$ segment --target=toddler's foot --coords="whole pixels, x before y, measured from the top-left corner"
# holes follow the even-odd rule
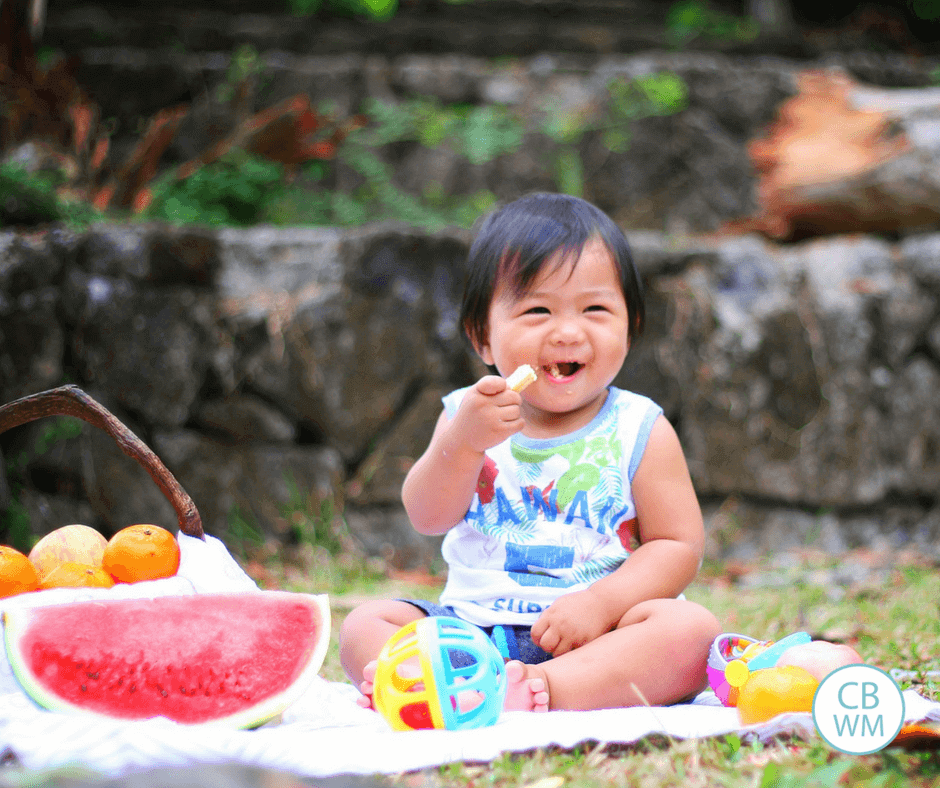
[[[549,695],[547,683],[536,666],[527,665],[519,661],[514,660],[506,663],[505,668],[507,683],[507,691],[504,703],[504,709],[510,711],[522,711],[545,712],[549,710]]]
[[[359,684],[359,689],[362,694],[357,700],[357,704],[363,708],[374,709],[372,696],[374,688],[374,682],[377,670],[377,661],[373,660],[366,664],[363,669],[363,681]]]
[[[363,669],[363,680],[359,686],[360,691],[362,694],[357,700],[357,704],[364,708],[371,709],[375,709],[373,698],[374,683],[377,672],[377,661],[373,660],[366,664]],[[398,670],[401,677],[405,679],[416,678],[421,675],[419,665],[406,662],[399,666]]]
[[[507,684],[507,690],[503,709],[511,711],[523,711],[546,712],[549,707],[549,695],[546,682],[535,667],[514,660],[506,663],[505,669]],[[374,709],[373,697],[374,683],[377,670],[377,661],[370,661],[363,669],[363,680],[358,687],[362,694],[357,700],[357,704],[364,708]],[[461,694],[459,703],[461,710],[466,711],[478,704],[480,700],[477,693],[468,693]],[[418,667],[414,666],[413,670],[418,671]]]

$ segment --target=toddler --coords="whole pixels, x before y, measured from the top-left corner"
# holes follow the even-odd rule
[[[369,705],[378,654],[387,639],[403,625],[426,615],[453,615],[483,627],[507,660],[507,709],[539,711],[670,704],[691,697],[705,687],[708,649],[721,628],[712,613],[681,596],[700,568],[704,539],[702,515],[678,438],[661,408],[644,396],[611,386],[644,322],[642,286],[623,233],[601,210],[579,198],[555,194],[530,194],[497,210],[484,221],[470,250],[461,324],[481,360],[496,372],[446,396],[429,446],[407,474],[401,496],[414,528],[423,535],[445,534],[442,551],[449,571],[439,604],[416,600],[369,601],[348,614],[340,633],[341,660],[347,675],[363,689],[363,705]],[[524,363],[535,368],[538,378],[520,394],[507,387],[505,377]]]

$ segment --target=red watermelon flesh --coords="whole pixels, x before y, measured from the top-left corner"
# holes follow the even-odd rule
[[[184,724],[223,723],[233,727],[255,727],[277,715],[301,695],[321,668],[329,640],[330,621],[327,597],[276,591],[94,601],[5,611],[4,638],[9,663],[23,688],[39,705],[52,710],[82,712],[132,720],[162,716]]]

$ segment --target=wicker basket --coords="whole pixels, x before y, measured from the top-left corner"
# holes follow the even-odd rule
[[[205,538],[201,519],[192,500],[154,452],[116,417],[79,387],[72,385],[67,385],[23,397],[0,407],[0,433],[43,417],[65,415],[79,418],[107,432],[115,441],[124,453],[138,462],[148,473],[171,503],[178,516],[180,532],[193,537]]]

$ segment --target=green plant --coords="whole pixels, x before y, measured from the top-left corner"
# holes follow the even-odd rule
[[[236,99],[239,87],[246,82],[257,78],[263,69],[262,63],[256,48],[249,44],[245,44],[236,48],[231,57],[225,80],[219,86],[216,91],[216,100],[222,103],[229,103]]]
[[[243,512],[239,504],[233,503],[229,510],[226,525],[226,532],[225,539],[228,547],[241,557],[245,558],[253,548],[256,548],[263,544],[263,536],[250,514]]]
[[[164,220],[178,224],[238,225],[245,226],[258,223],[270,205],[281,199],[286,190],[283,165],[234,149],[219,159],[197,170],[187,178],[180,180],[171,172],[159,178],[153,189],[154,199],[145,212],[146,217]]]
[[[548,101],[543,107],[542,131],[556,143],[552,164],[552,173],[558,188],[567,193],[583,197],[586,177],[579,146],[583,138],[589,134],[600,134],[602,143],[610,152],[621,153],[629,147],[632,124],[645,118],[671,115],[682,111],[688,105],[688,91],[685,82],[673,72],[658,72],[630,79],[616,78],[607,83],[608,100],[605,110],[595,114],[557,109]]]
[[[46,420],[41,426],[34,445],[34,453],[39,456],[44,455],[58,443],[79,437],[83,430],[83,421],[77,418],[65,416],[60,416],[55,418]]]
[[[334,555],[340,553],[344,545],[343,534],[344,528],[343,519],[337,516],[335,504],[331,498],[319,498],[316,494],[302,491],[293,476],[289,472],[284,476],[289,492],[289,501],[280,507],[281,514],[287,522],[291,533],[296,542],[307,543],[321,548]]]
[[[935,20],[940,18],[940,1],[936,0],[907,0],[907,4],[910,10],[917,18],[925,20]]]
[[[304,16],[312,14],[322,10],[341,15],[363,16],[375,21],[385,21],[393,17],[398,9],[398,0],[287,0],[288,7],[294,15]],[[445,0],[446,4],[457,5],[475,1],[475,0]]]
[[[0,515],[0,534],[3,534],[2,542],[17,549],[27,555],[32,547],[33,535],[31,530],[29,512],[16,496],[16,489],[7,507]]]
[[[457,104],[447,105],[434,98],[418,97],[396,105],[374,99],[367,100],[364,111],[372,122],[369,128],[360,132],[359,139],[366,145],[373,147],[399,142],[418,142],[428,148],[435,148],[448,143],[457,154],[466,157],[472,164],[483,164],[505,154],[514,152],[522,146],[524,135],[524,123],[506,107],[499,105],[474,106]]]
[[[63,169],[56,169],[51,171],[29,172],[25,167],[13,162],[0,163],[0,223],[5,225],[62,222],[75,229],[86,227],[102,216],[90,203],[70,197],[66,188],[67,178]]]
[[[670,7],[666,23],[667,35],[674,45],[683,46],[700,37],[715,40],[738,41],[751,41],[760,33],[760,26],[752,17],[740,17],[712,8],[707,0],[682,0]]]
[[[305,16],[315,13],[323,9],[332,13],[343,15],[363,16],[376,21],[384,21],[395,15],[398,5],[397,0],[324,0],[288,0],[288,7],[294,15]]]
[[[482,164],[518,149],[522,145],[523,131],[522,122],[503,107],[455,105],[446,105],[438,100],[424,97],[409,100],[396,105],[376,100],[368,100],[363,109],[371,121],[366,127],[350,134],[338,152],[337,159],[361,176],[362,185],[352,194],[334,194],[321,200],[321,214],[332,216],[334,223],[357,224],[367,220],[392,219],[409,222],[433,231],[450,225],[469,226],[495,203],[495,196],[486,189],[467,195],[448,196],[432,185],[422,195],[409,194],[395,185],[393,169],[382,159],[381,152],[384,147],[403,143],[418,144],[430,148],[446,145],[473,164]]]

